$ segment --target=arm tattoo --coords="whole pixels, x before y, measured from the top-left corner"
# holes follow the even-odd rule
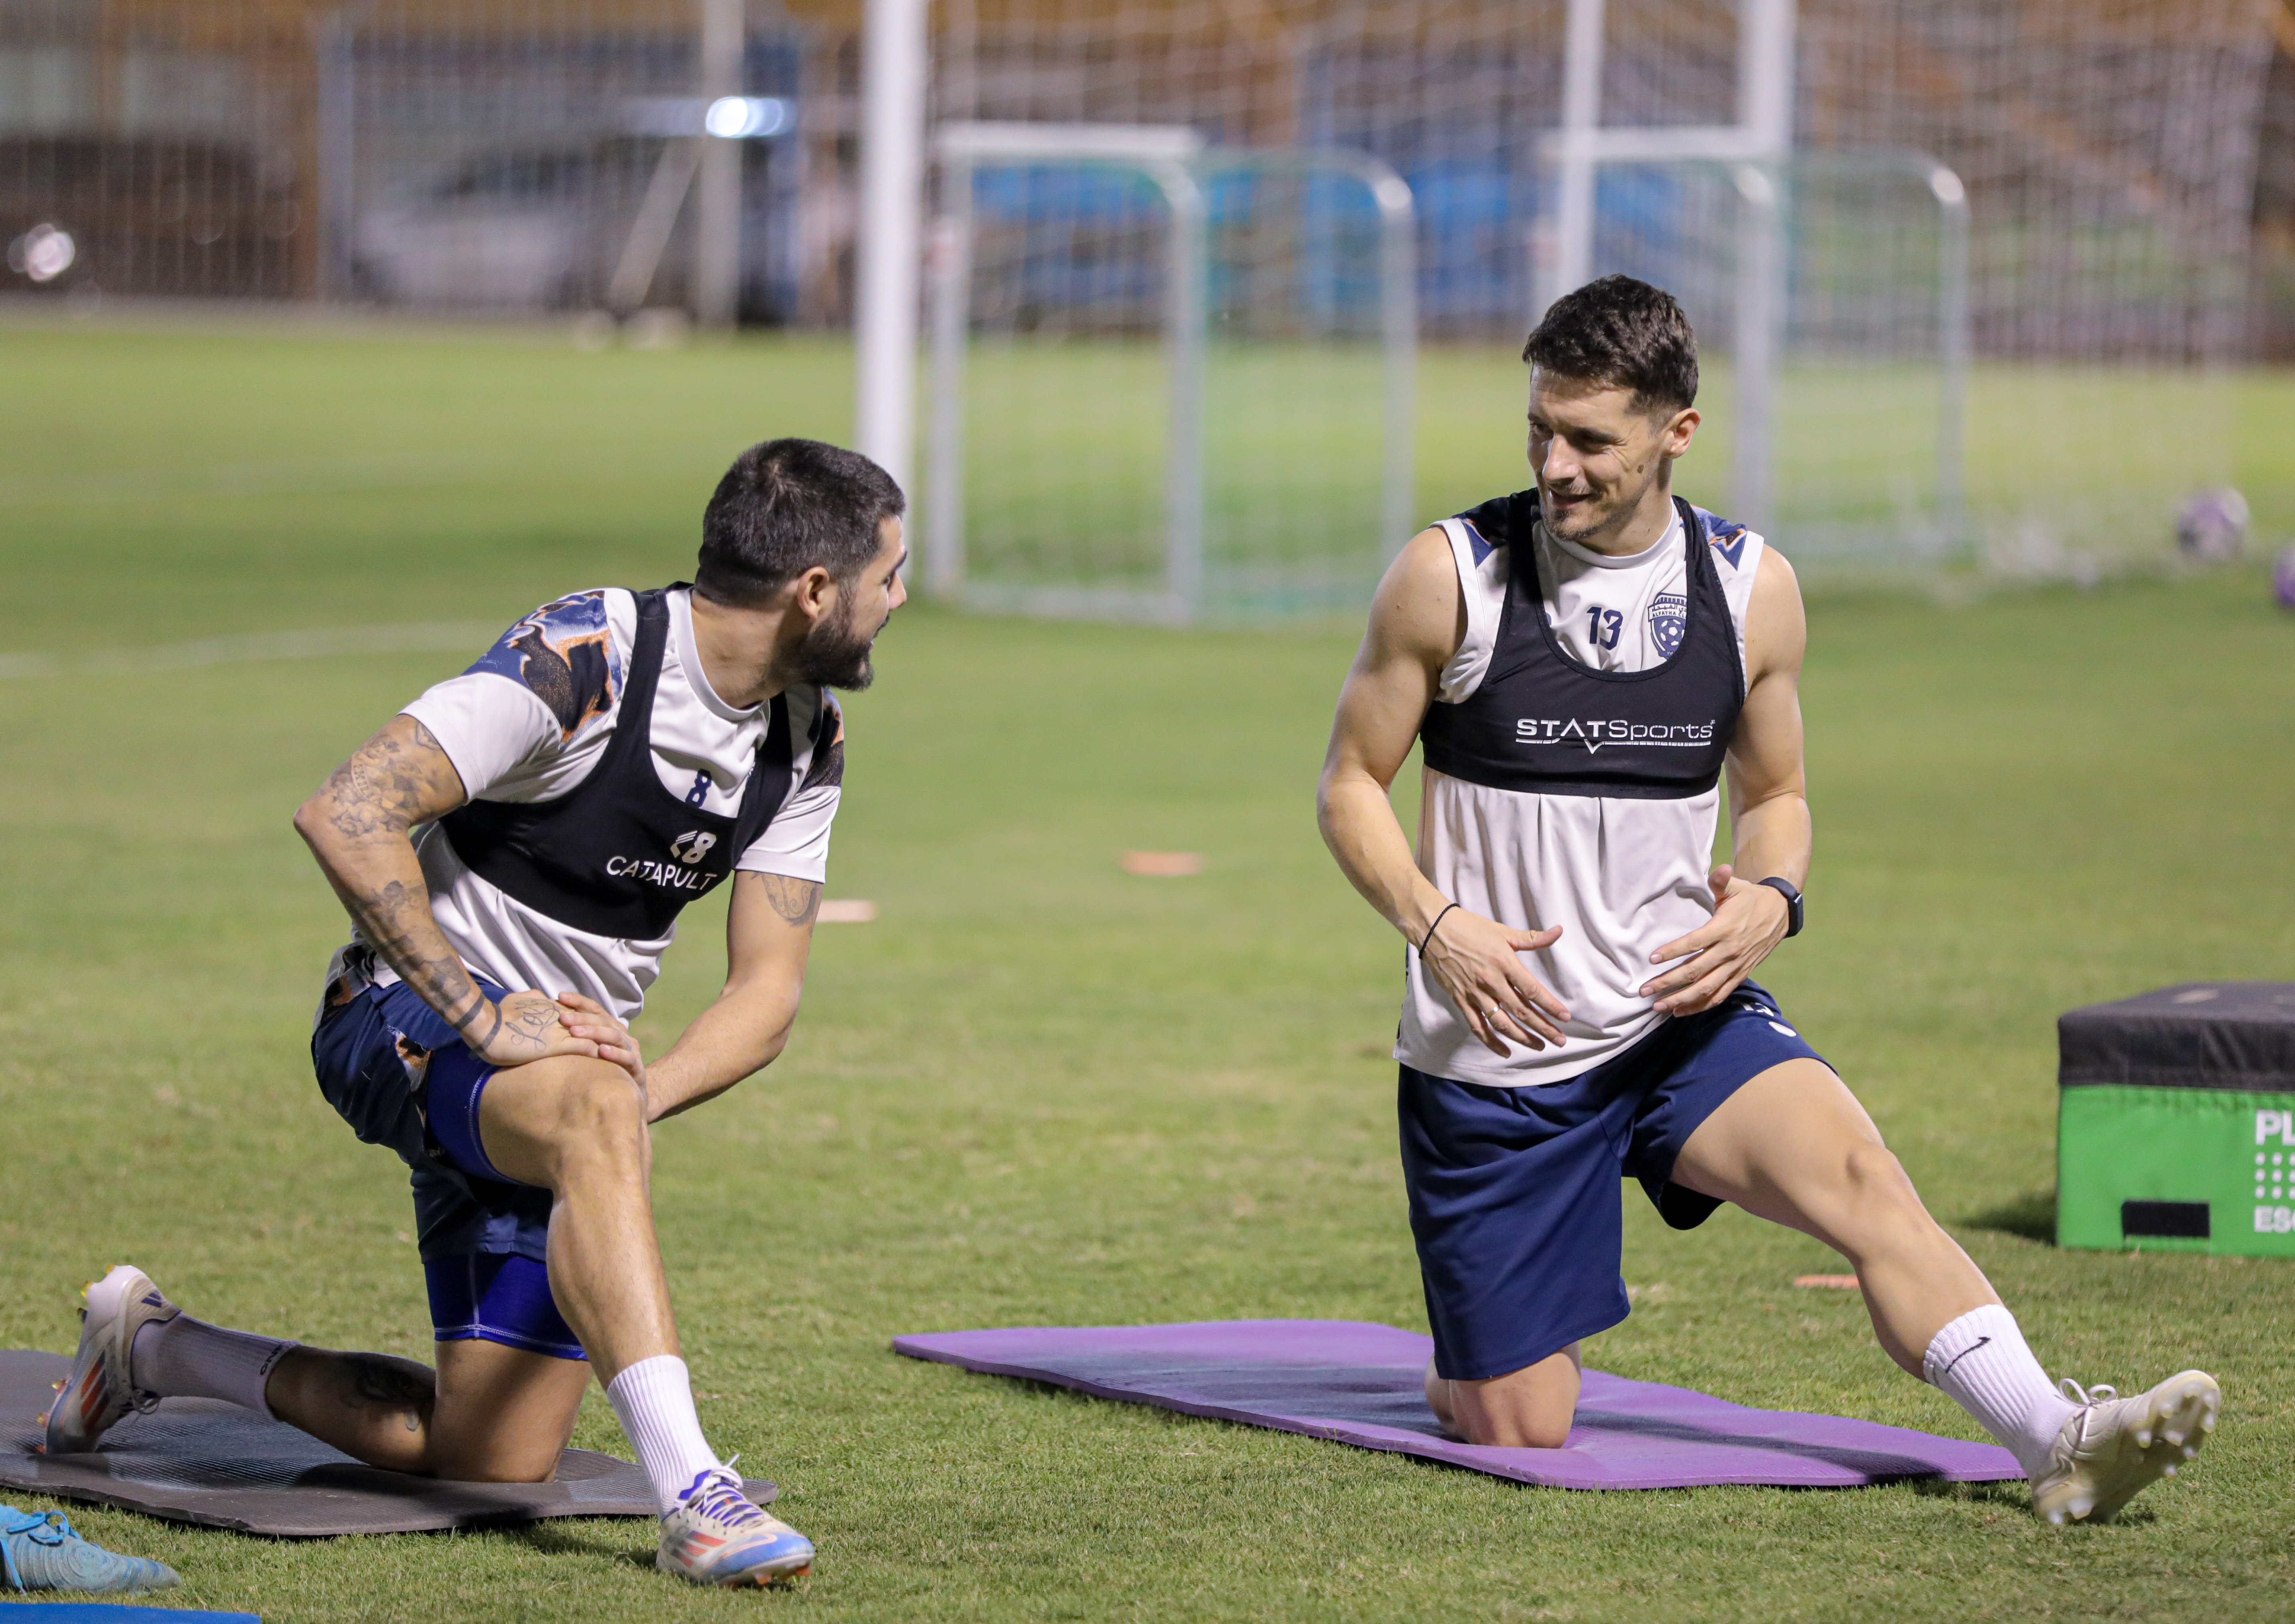
[[[435,735],[417,719],[407,717],[375,735],[331,777],[324,790],[327,825],[340,842],[329,871],[363,937],[391,967],[458,1031],[467,1031],[489,1005],[437,928],[426,888],[416,876],[386,877],[394,867],[404,872],[413,856],[406,840],[412,826],[436,817],[461,798],[460,779]]]
[[[777,913],[789,925],[801,927],[811,924],[816,916],[823,888],[821,884],[770,873],[760,875],[768,901]]]
[[[331,822],[347,839],[365,839],[382,833],[401,833],[422,819],[426,788],[435,779],[437,763],[422,759],[426,755],[444,758],[443,747],[426,726],[412,718],[413,737],[410,743],[387,730],[364,745],[329,779],[333,807]]]
[[[460,1032],[463,1032],[490,1003],[473,983],[457,956],[425,953],[417,932],[426,923],[436,933],[426,892],[395,879],[356,899],[352,912],[363,934],[396,972]],[[482,1050],[502,1023],[497,1010],[492,1032],[477,1047]]]

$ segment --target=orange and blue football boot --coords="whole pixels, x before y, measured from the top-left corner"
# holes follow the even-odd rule
[[[729,1463],[703,1473],[680,1495],[677,1506],[663,1516],[656,1567],[698,1584],[718,1587],[764,1586],[790,1581],[809,1572],[815,1549],[807,1538],[751,1503]]]

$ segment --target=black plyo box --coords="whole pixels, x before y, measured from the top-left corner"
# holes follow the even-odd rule
[[[2295,1089],[2295,983],[2190,983],[2070,1012],[2059,1018],[2060,1086],[2143,1086],[2282,1092]]]
[[[2070,1012],[2060,1018],[2058,1241],[2066,1246],[2184,1250],[2251,1255],[2295,1255],[2295,983],[2190,983]]]

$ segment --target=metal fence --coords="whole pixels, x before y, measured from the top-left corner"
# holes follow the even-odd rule
[[[17,290],[367,300],[421,306],[562,309],[608,304],[650,192],[667,223],[648,299],[757,322],[835,324],[849,313],[859,0],[0,0],[0,215]],[[1973,221],[1972,314],[1979,354],[2089,360],[2230,358],[2246,343],[2258,208],[2273,243],[2287,159],[2258,152],[2266,135],[2295,141],[2295,118],[2265,102],[2275,14],[2242,0],[1808,0],[1800,7],[1793,128],[1803,150],[1914,150],[1940,158],[1966,181]],[[1418,310],[1430,338],[1514,331],[1531,312],[1551,177],[1540,139],[1559,121],[1563,0],[946,0],[935,7],[935,118],[1188,125],[1213,146],[1342,149],[1368,153],[1402,175],[1417,202]],[[1599,86],[1605,126],[1725,122],[1735,95],[1736,7],[1724,0],[1614,0]],[[702,139],[705,109],[723,95],[749,99],[731,142]],[[2295,98],[2295,75],[2267,80]]]
[[[1560,233],[1565,0],[935,0],[928,122],[1172,126],[1222,152],[1341,154],[1394,175],[1412,200],[1410,301],[1422,344],[1515,345],[1561,265],[1637,271],[1679,290],[1741,405],[1773,403],[1763,450],[1732,494],[1803,553],[1970,549],[2005,567],[2057,568],[2070,551],[2155,545],[2176,499],[2226,470],[2223,366],[2295,338],[2295,14],[2232,0],[1801,0],[1788,53],[1790,158],[1763,157],[1776,221],[1775,340],[1747,345],[1744,167],[1672,160],[1604,162],[1574,236]],[[532,314],[666,309],[700,320],[837,328],[853,318],[862,0],[0,0],[0,287],[20,298],[231,297]],[[1018,356],[1041,334],[1116,352],[1168,330],[1140,200],[1107,174],[1006,171],[935,178],[932,210],[965,216],[974,234],[964,330]],[[1381,302],[1363,198],[1328,178],[1212,185],[1204,293],[1213,355],[1312,350],[1344,371],[1366,353],[1346,324]],[[1595,72],[1578,86],[1603,133],[1663,148],[1687,128],[1750,128],[1740,25],[1780,0],[1608,0]],[[1211,376],[1201,503],[1145,487],[1124,521],[1146,536],[1191,507],[1271,536],[1289,519],[1278,482],[1223,481],[1219,401],[1252,400],[1265,371]],[[1284,477],[1352,479],[1394,457],[1377,415],[1328,426]],[[968,508],[976,564],[1037,533]],[[2135,399],[2173,400],[2164,428],[2107,452]],[[1952,425],[2025,449],[1959,466]],[[1201,567],[1246,582],[1266,559],[1220,559],[1215,535]],[[1393,492],[1353,504],[1392,530]],[[1954,207],[1920,176],[1936,168],[1957,177]],[[1320,409],[1297,392],[1265,411]],[[1951,233],[1966,277],[1944,272]]]
[[[764,322],[805,320],[806,150],[800,115],[816,33],[731,0],[569,0],[543,7],[494,0],[372,0],[330,5],[284,0],[0,0],[0,229],[12,243],[20,290],[323,299],[433,308],[533,312],[646,301]]]

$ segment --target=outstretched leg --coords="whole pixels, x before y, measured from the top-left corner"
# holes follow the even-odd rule
[[[1853,1264],[1881,1346],[1906,1371],[1936,1384],[2018,1457],[2032,1483],[2035,1512],[2051,1521],[2107,1519],[2151,1481],[2174,1473],[2214,1427],[2221,1399],[2213,1378],[2189,1370],[2127,1400],[2104,1388],[2073,1401],[2057,1391],[2027,1346],[2015,1321],[1968,1255],[1937,1225],[1870,1119],[1840,1079],[1819,1061],[1801,1057],[1776,1065],[1749,1080],[1693,1131],[1673,1164],[1672,1181],[1808,1234],[1837,1250]]]
[[[1814,1059],[1795,1059],[1773,1067],[1745,1082],[1692,1133],[1673,1167],[1673,1181],[1817,1238],[1843,1254],[1854,1266],[1881,1346],[1899,1367],[1918,1377],[1926,1351],[1940,1329],[1970,1310],[2001,1301],[1972,1260],[1934,1220],[1863,1107],[1830,1068]]]

